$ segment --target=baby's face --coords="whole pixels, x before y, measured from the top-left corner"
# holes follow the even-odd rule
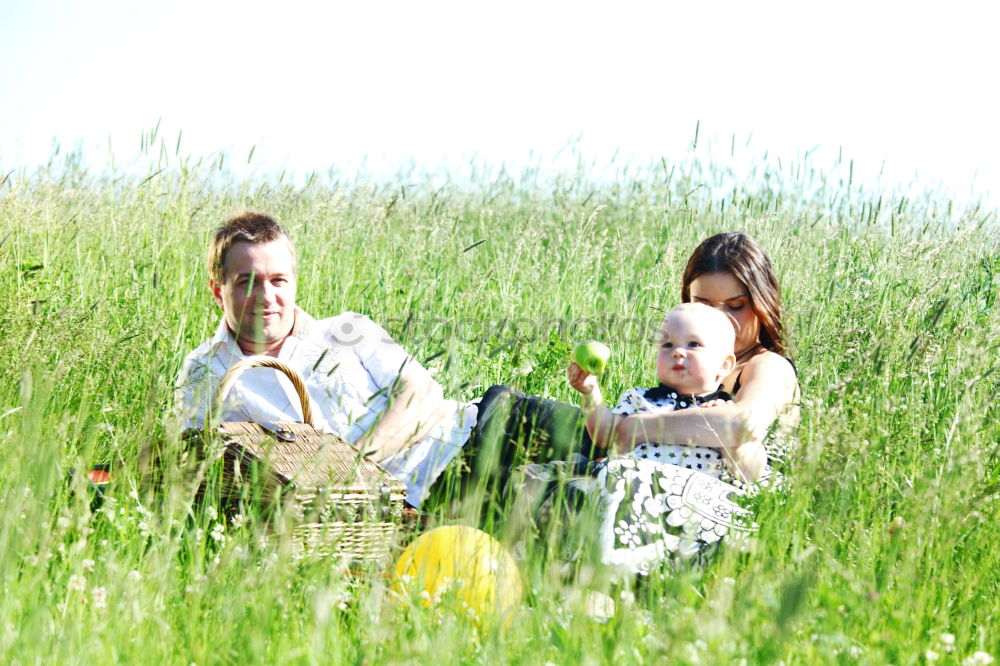
[[[690,304],[672,310],[664,321],[660,333],[660,341],[657,356],[657,373],[659,380],[685,394],[697,395],[707,393],[716,389],[723,378],[731,372],[735,362],[733,351],[734,332],[731,324],[724,316],[708,307]]]

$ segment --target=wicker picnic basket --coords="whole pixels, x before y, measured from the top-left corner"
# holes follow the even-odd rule
[[[339,436],[318,431],[313,425],[311,403],[304,382],[294,369],[273,357],[254,356],[241,360],[226,371],[216,392],[208,419],[214,419],[240,374],[253,368],[272,368],[286,374],[300,399],[304,423],[286,422],[225,422],[212,429],[207,419],[205,430],[189,440],[199,443],[199,459],[208,463],[209,472],[197,491],[201,499],[208,493],[231,505],[248,500],[286,512],[292,520],[292,542],[298,554],[328,556],[357,561],[378,561],[388,557],[400,522],[406,495],[406,486]]]

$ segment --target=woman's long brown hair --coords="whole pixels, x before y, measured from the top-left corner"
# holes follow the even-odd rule
[[[682,302],[690,302],[690,286],[692,281],[703,274],[729,272],[746,288],[750,298],[750,306],[761,323],[760,341],[765,348],[784,355],[782,312],[778,282],[769,259],[766,254],[753,238],[741,232],[725,232],[707,238],[693,252],[685,268],[682,278]]]

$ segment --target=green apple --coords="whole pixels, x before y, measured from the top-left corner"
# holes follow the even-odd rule
[[[592,340],[578,344],[573,351],[573,359],[582,369],[591,374],[600,375],[604,372],[606,365],[612,351],[605,345],[597,341]]]

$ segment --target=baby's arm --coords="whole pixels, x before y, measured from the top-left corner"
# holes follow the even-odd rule
[[[615,418],[611,411],[604,405],[603,396],[597,381],[597,377],[585,371],[576,362],[571,362],[568,369],[568,377],[570,385],[582,395],[582,408],[587,417],[586,426],[595,447],[605,449],[610,447],[614,433]]]

